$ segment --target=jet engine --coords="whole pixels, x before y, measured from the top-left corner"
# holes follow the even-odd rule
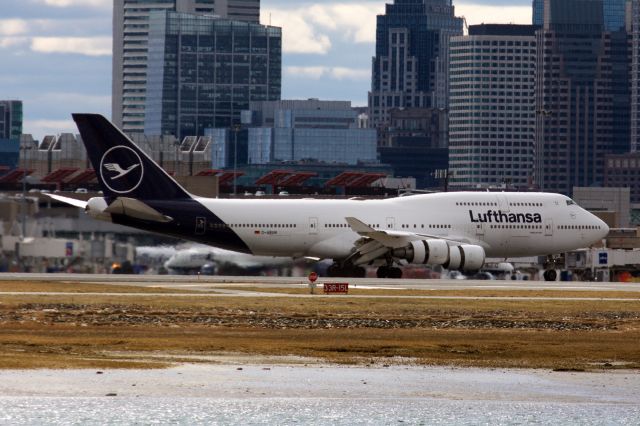
[[[85,212],[90,216],[95,219],[106,221],[111,221],[111,214],[108,212],[106,212],[108,205],[105,199],[101,197],[94,197],[89,199],[85,208]]]
[[[449,257],[449,248],[447,242],[443,240],[433,239],[428,240],[423,240],[413,241],[406,247],[394,249],[392,255],[395,257],[406,259],[409,263],[420,264],[442,265],[448,261]]]
[[[461,245],[457,246],[451,246],[449,249],[448,261],[443,264],[443,267],[450,270],[473,271],[477,271],[481,269],[485,261],[485,251],[481,246],[475,245]]]
[[[404,247],[392,250],[392,256],[398,258],[406,259],[409,263],[418,264],[441,265],[445,268],[450,270],[473,271],[478,271],[484,265],[485,259],[485,251],[481,246],[475,245],[461,245],[451,246],[444,240],[433,239],[425,240],[413,241],[408,245]]]

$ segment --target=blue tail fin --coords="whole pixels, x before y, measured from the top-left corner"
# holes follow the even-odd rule
[[[116,127],[101,115],[93,114],[73,114],[73,118],[76,123],[102,189],[106,197],[127,197],[145,200],[162,200],[191,198],[190,194],[181,186]]]

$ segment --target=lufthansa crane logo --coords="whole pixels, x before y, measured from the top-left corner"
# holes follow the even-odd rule
[[[100,169],[100,176],[106,187],[115,193],[124,194],[132,192],[141,184],[144,173],[144,167],[140,156],[131,148],[124,146],[116,146],[106,151],[101,160]]]

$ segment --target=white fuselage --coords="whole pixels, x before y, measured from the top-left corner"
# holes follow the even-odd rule
[[[477,192],[452,192],[410,196],[379,200],[258,199],[254,200],[234,199],[229,200],[196,198],[200,202],[229,226],[246,244],[254,255],[344,259],[352,252],[355,242],[362,237],[350,228],[344,218],[354,217],[378,230],[398,231],[454,240],[482,246],[489,257],[516,257],[553,254],[588,246],[604,238],[608,232],[608,226],[597,217],[581,208],[565,195],[547,193]]]

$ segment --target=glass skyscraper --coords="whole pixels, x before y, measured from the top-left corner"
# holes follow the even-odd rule
[[[23,119],[23,108],[22,101],[12,100],[5,101],[0,101],[0,139],[6,139],[19,140],[22,133]]]
[[[604,155],[627,152],[629,147],[629,73],[628,35],[624,31],[604,32],[604,24],[602,0],[547,0],[544,26],[537,33],[536,118],[536,179],[541,189],[570,195],[574,186],[587,186],[602,185],[604,181]]]
[[[393,108],[448,108],[449,61],[448,52],[449,37],[462,34],[463,24],[462,18],[455,17],[455,11],[451,0],[395,0],[393,4],[387,4],[385,15],[377,16],[376,53],[372,65],[372,84],[368,102],[371,127],[382,128],[390,121],[389,111]]]
[[[281,65],[282,37],[281,28],[192,14],[160,11],[152,13],[150,18],[146,108],[144,132],[150,135],[174,135],[180,139],[186,136],[202,136],[207,128],[227,128],[240,123],[240,112],[248,109],[250,101],[279,100],[281,93]]]
[[[248,130],[248,164],[260,164],[308,161],[327,163],[356,165],[360,162],[377,163],[376,140],[376,130],[357,128],[357,113],[348,101],[322,101],[315,99],[307,100],[285,100],[274,102],[251,102],[252,123]]]
[[[630,26],[629,30],[631,37],[631,113],[630,119],[631,123],[630,135],[631,139],[631,150],[636,152],[640,151],[640,0],[632,0],[630,11]]]
[[[615,31],[624,30],[625,22],[626,4],[628,0],[596,0],[602,2],[603,22],[605,31]],[[533,24],[541,27],[544,22],[544,6],[545,0],[533,0],[532,6],[533,12]]]
[[[113,0],[113,58],[112,81],[112,120],[127,133],[142,133],[144,126],[146,91],[146,82],[149,24],[149,17],[152,12],[163,10],[192,13],[257,23],[260,15],[260,0]]]

